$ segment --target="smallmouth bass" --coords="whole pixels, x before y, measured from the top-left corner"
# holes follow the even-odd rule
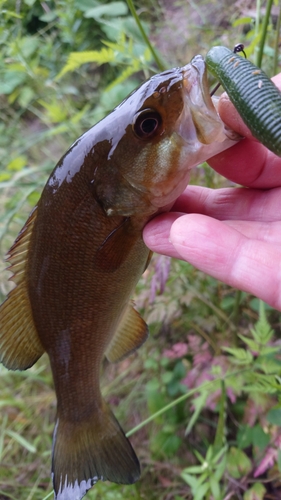
[[[154,76],[131,94],[106,117],[78,139],[60,160],[48,180],[39,201],[15,241],[8,254],[15,287],[0,308],[0,360],[8,369],[23,370],[31,367],[46,350],[50,359],[57,400],[57,416],[53,440],[52,474],[56,500],[80,500],[99,479],[125,484],[134,483],[140,476],[139,462],[131,445],[111,411],[103,400],[100,389],[100,369],[104,355],[111,362],[117,362],[141,346],[148,336],[147,326],[133,307],[130,297],[140,277],[150,260],[150,252],[142,240],[142,230],[148,220],[161,211],[168,209],[187,185],[191,168],[234,144],[216,112],[209,94],[204,59],[197,55],[188,65],[170,70]]]

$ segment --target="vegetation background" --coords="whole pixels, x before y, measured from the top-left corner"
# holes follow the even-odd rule
[[[210,500],[253,500],[281,498],[281,400],[280,313],[247,294],[232,289],[199,272],[186,263],[156,256],[139,283],[135,299],[150,327],[151,337],[138,352],[118,365],[104,367],[103,392],[123,427],[127,429],[142,464],[142,478],[137,484],[130,486],[98,483],[87,495],[87,499]],[[247,56],[260,65],[271,75],[280,71],[280,6],[278,1],[227,0],[209,1],[134,0],[135,12],[131,1],[73,0],[0,0],[0,226],[1,258],[0,297],[3,301],[10,287],[3,257],[37,200],[49,174],[60,157],[77,137],[105,115],[142,81],[161,69],[185,64],[197,53],[205,54],[211,45],[221,44],[232,47],[238,42],[245,43]],[[36,365],[26,372],[10,372],[0,365],[0,500],[45,500],[52,497],[50,474],[51,446],[56,404],[48,359],[45,354]],[[215,188],[230,184],[204,164],[194,170],[192,182]]]

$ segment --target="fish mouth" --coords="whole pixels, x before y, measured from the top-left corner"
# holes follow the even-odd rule
[[[187,138],[193,141],[196,139],[202,144],[210,144],[214,142],[223,142],[226,138],[225,131],[225,127],[219,116],[211,98],[207,78],[207,68],[204,60],[201,55],[196,55],[191,62],[182,68],[183,88],[183,94],[184,106],[180,122],[179,132],[186,141]]]

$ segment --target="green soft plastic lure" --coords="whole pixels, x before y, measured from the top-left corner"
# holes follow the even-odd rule
[[[207,66],[211,73],[218,79],[245,123],[256,138],[269,149],[277,155],[281,157],[281,93],[264,72],[248,60],[233,52],[228,48],[220,46],[215,46],[207,53],[206,62]]]

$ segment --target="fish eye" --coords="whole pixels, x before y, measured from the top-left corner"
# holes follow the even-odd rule
[[[136,116],[133,125],[133,131],[138,137],[143,139],[152,137],[158,130],[162,124],[162,119],[159,113],[152,109],[147,109],[139,112]]]

